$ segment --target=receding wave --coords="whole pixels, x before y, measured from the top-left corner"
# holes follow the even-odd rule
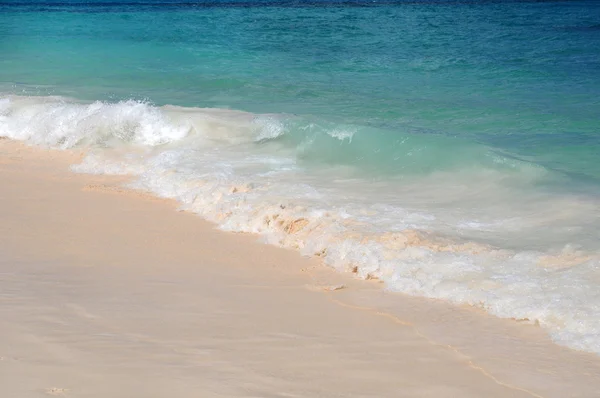
[[[538,322],[558,342],[579,349],[600,353],[600,293],[597,289],[599,258],[596,238],[600,204],[597,197],[559,188],[562,177],[536,164],[524,162],[483,145],[440,135],[419,135],[330,122],[296,115],[256,114],[233,110],[158,106],[134,101],[85,103],[58,97],[31,97],[7,96],[0,98],[0,135],[46,147],[86,149],[88,155],[72,170],[86,173],[131,174],[136,177],[130,187],[178,200],[183,208],[216,223],[223,230],[258,233],[266,243],[299,250],[304,255],[319,256],[327,266],[365,278],[381,278],[390,290],[478,306],[495,315]]]

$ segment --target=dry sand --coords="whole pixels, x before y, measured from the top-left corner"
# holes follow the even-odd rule
[[[538,327],[494,318],[472,309],[449,306],[441,302],[385,293],[377,281],[359,281],[333,271],[296,253],[260,244],[250,235],[222,233],[192,214],[177,212],[175,204],[119,188],[123,179],[72,174],[67,167],[78,160],[77,154],[28,148],[2,139],[0,147],[0,398],[21,398],[51,396],[113,398],[230,397],[600,397],[600,358],[554,345]]]

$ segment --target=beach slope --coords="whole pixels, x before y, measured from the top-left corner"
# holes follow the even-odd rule
[[[593,397],[600,387],[597,357],[554,346],[537,331],[522,335],[536,355],[511,362],[502,347],[489,347],[478,358],[475,345],[461,347],[436,340],[432,325],[419,328],[415,321],[361,304],[382,293],[380,283],[356,281],[290,251],[259,244],[253,236],[221,232],[192,214],[177,211],[174,203],[120,188],[123,179],[70,173],[67,166],[78,161],[78,154],[33,149],[4,139],[0,143],[0,369],[0,396],[10,398],[24,398],[45,396],[133,398],[196,397]],[[424,301],[405,301],[440,316],[437,325],[453,313]],[[473,336],[487,333],[485,328],[468,327]],[[485,325],[490,317],[473,313]],[[503,325],[511,321],[490,319]]]

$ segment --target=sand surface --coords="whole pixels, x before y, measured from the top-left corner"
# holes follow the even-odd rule
[[[296,253],[257,243],[254,236],[221,232],[192,214],[177,211],[174,203],[120,188],[124,179],[72,174],[67,167],[79,160],[79,154],[28,148],[2,139],[0,153],[0,398],[21,398],[52,396],[113,398],[226,397],[600,397],[600,358],[554,345],[538,327],[491,317],[473,309],[449,306],[441,302],[386,293],[378,281],[360,281],[333,271]]]

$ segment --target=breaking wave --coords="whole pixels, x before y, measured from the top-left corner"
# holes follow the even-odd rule
[[[258,233],[265,242],[320,257],[325,264],[341,271],[354,272],[358,277],[382,279],[390,290],[476,306],[498,316],[538,322],[558,342],[574,348],[600,353],[600,263],[596,228],[600,215],[599,197],[559,187],[564,177],[532,162],[522,161],[485,146],[440,135],[405,133],[330,122],[292,115],[260,115],[234,110],[157,106],[137,101],[85,103],[60,97],[5,96],[0,99],[0,136],[58,149],[81,148],[88,154],[73,170],[78,172],[134,175],[131,187],[178,200],[181,207],[217,224],[223,230]]]

